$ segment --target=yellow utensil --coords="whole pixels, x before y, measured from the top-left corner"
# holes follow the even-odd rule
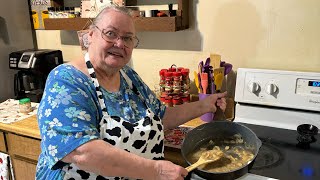
[[[224,77],[224,72],[225,68],[223,67],[219,67],[221,68],[217,68],[213,70],[214,76],[214,83],[216,87],[215,86],[216,93],[220,93],[221,91],[222,84]],[[221,116],[218,114],[222,114],[221,115],[222,120],[226,120],[226,117],[224,113],[218,105],[217,108],[217,109],[215,113],[216,113],[214,117],[215,120],[217,120],[217,117]]]
[[[220,67],[221,59],[221,55],[217,54],[210,54],[211,63],[214,70],[215,69]]]
[[[222,83],[224,78],[224,67],[219,67],[221,68],[215,68],[213,72],[214,74],[214,83],[216,87],[215,88],[215,89],[217,93],[221,92]]]
[[[218,160],[225,154],[222,151],[210,150],[209,151],[203,152],[200,157],[198,161],[195,163],[187,167],[186,170],[189,172],[198,167],[202,165],[207,164]]]
[[[197,72],[195,70],[194,72],[194,81],[198,91],[199,94],[200,92],[200,86]]]

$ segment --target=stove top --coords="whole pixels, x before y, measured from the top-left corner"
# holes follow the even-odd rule
[[[302,144],[298,140],[300,136],[297,131],[263,126],[241,123],[253,130],[261,140],[262,140],[263,144],[259,152],[255,162],[250,172],[256,174],[279,179],[320,179],[320,163],[319,159],[320,155],[320,134],[315,135],[314,138],[315,142],[312,142],[308,145]]]
[[[320,135],[318,131],[320,127],[320,72],[305,72],[261,69],[238,68],[237,73],[235,96],[236,105],[234,122],[240,123],[253,130],[262,141],[262,145],[249,173],[241,177],[241,179],[266,179],[266,177],[288,180],[303,179],[311,180],[315,179],[320,180]],[[193,173],[190,179],[202,179]]]
[[[278,179],[288,179],[292,180],[299,179],[320,179],[320,133],[313,136],[314,141],[313,141],[308,145],[302,144],[298,141],[299,137],[299,133],[293,130],[283,129],[271,127],[244,123],[240,123],[253,130],[263,143],[255,160],[252,168],[248,174],[238,179],[243,179],[247,180],[254,179],[269,179],[266,177]],[[198,180],[203,179],[192,173],[190,179]]]

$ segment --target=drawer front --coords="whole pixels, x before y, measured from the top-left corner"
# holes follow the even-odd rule
[[[8,144],[8,151],[10,155],[23,157],[26,158],[37,161],[38,159],[38,157],[41,151],[40,146],[40,140],[38,140],[21,136],[9,133],[8,134],[7,138]]]
[[[0,150],[1,152],[5,152],[6,154],[6,148],[5,141],[4,132],[1,132],[0,130]]]
[[[35,180],[36,172],[36,165],[35,163],[31,163],[23,160],[23,159],[16,158],[12,158],[12,163],[14,171],[15,180]]]

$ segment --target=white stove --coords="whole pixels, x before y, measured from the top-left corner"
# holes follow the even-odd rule
[[[316,141],[302,147],[299,146],[297,127],[302,124],[310,124],[320,128],[320,73],[273,70],[257,69],[239,68],[237,71],[236,92],[235,99],[236,103],[235,118],[234,122],[244,123],[255,132],[262,141],[263,145],[259,152],[257,159],[262,160],[254,163],[251,173],[278,179],[320,179],[320,134],[315,135]],[[271,156],[268,150],[278,152],[279,155]],[[262,161],[268,164],[264,169]],[[274,164],[270,162],[270,159],[275,160]],[[262,176],[257,179],[264,179]]]
[[[320,73],[287,71],[259,69],[239,68],[237,72],[236,90],[235,97],[236,105],[234,122],[240,123],[253,130],[263,143],[255,160],[253,166],[247,174],[237,179],[241,180],[257,180],[286,179],[290,180],[299,179],[320,179],[320,136],[319,132],[315,132],[316,127],[320,128]],[[307,135],[298,133],[297,127],[302,124],[310,124],[301,127],[304,131],[307,126]],[[201,179],[198,175],[192,174],[190,179]]]
[[[287,129],[296,130],[297,126],[305,123],[309,123],[320,127],[320,119],[319,115],[320,111],[320,73],[287,71],[239,68],[237,72],[236,92],[235,99],[237,103],[236,108],[235,121]]]

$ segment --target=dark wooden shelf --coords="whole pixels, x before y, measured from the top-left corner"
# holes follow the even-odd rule
[[[187,25],[183,26],[182,24],[182,20],[181,16],[176,16],[174,17],[138,17],[134,18],[134,20],[135,26],[137,31],[149,31],[170,32],[178,31],[181,30],[186,29],[189,27]],[[44,19],[44,22],[45,30],[80,30],[84,29],[86,25],[90,24],[89,22],[89,18],[52,18],[48,19]]]
[[[173,32],[181,30],[188,29],[189,27],[189,0],[175,0],[175,2],[178,6],[176,13],[177,16],[167,17],[135,17],[134,20],[135,26],[137,31],[141,32],[142,31],[148,31],[169,32]],[[81,30],[85,28],[90,24],[89,18],[48,18],[44,20],[44,24],[45,30]],[[131,5],[136,5],[138,1],[134,0],[119,0],[125,2]],[[168,10],[163,11],[169,16]],[[164,3],[159,1],[159,5]]]
[[[135,24],[136,30],[140,32],[143,31],[149,31],[168,32],[173,32],[189,28],[185,26],[182,26],[182,20],[180,16],[176,16],[174,17],[142,17],[134,18],[134,22]]]
[[[48,19],[44,19],[44,24],[45,30],[81,30],[85,28],[86,24],[89,24],[89,18],[46,18]]]

